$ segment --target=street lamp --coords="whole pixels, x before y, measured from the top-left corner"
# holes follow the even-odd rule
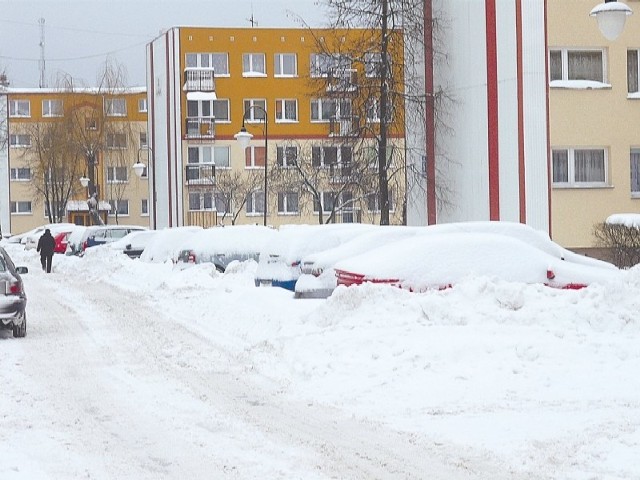
[[[630,7],[623,3],[616,0],[605,0],[605,2],[599,4],[591,10],[590,15],[596,18],[600,30],[604,37],[611,41],[615,40],[622,32],[624,28],[626,17],[633,13]]]
[[[87,203],[89,210],[90,217],[92,218],[94,224],[99,225],[103,225],[104,223],[100,217],[99,212],[98,190],[95,177],[96,159],[96,153],[92,150],[87,150],[86,155],[88,177],[83,175],[79,180],[81,184],[84,188],[88,188],[88,196]]]
[[[265,141],[264,146],[265,150],[264,157],[264,188],[263,225],[267,227],[267,209],[268,197],[267,193],[268,181],[267,177],[268,169],[268,115],[265,109],[257,105],[251,105],[243,114],[241,130],[233,136],[239,143],[243,150],[247,148],[253,135],[246,130],[245,125],[245,120],[248,113],[253,109],[257,109],[264,114],[264,137]]]
[[[141,162],[140,158],[140,154],[142,150],[146,150],[150,152],[152,152],[151,148],[147,146],[143,146],[138,149],[138,156],[137,161],[132,167],[135,173],[138,178],[141,178],[144,172],[147,167],[144,163]]]

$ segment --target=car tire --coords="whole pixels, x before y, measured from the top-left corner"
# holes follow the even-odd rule
[[[13,336],[16,338],[22,338],[26,336],[27,326],[26,312],[23,316],[22,321],[20,325],[14,325],[13,328]]]

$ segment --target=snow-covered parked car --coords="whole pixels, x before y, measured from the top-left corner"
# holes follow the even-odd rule
[[[255,281],[257,286],[277,286],[294,291],[296,283],[301,274],[301,261],[305,256],[331,248],[375,229],[376,225],[352,224],[330,224],[326,225],[285,225],[280,227],[277,234],[268,243],[260,255]]]
[[[40,238],[47,228],[50,230],[52,236],[54,236],[58,233],[65,231],[71,231],[75,226],[75,224],[69,223],[53,223],[40,226],[33,229],[20,235],[20,243],[27,249],[35,249]]]
[[[139,258],[146,247],[158,233],[156,230],[142,230],[131,232],[119,239],[105,245],[111,249],[120,251],[131,258]]]
[[[258,261],[260,253],[272,237],[276,235],[277,231],[271,228],[257,225],[241,225],[237,226],[221,226],[209,228],[195,233],[184,240],[180,247],[176,263],[181,268],[191,265],[203,263],[212,263],[219,272],[224,272],[229,264],[233,261],[242,261],[253,260]]]
[[[204,229],[199,226],[184,226],[182,227],[175,227],[156,230],[156,234],[148,242],[139,258],[145,262],[158,263],[171,262],[175,263],[182,244],[191,236]]]
[[[550,248],[538,248],[515,237],[499,234],[473,231],[475,232],[451,232],[416,236],[374,249],[352,258],[338,262],[335,266],[338,284],[347,286],[366,282],[388,284],[416,291],[447,288],[470,276],[482,276],[507,281],[546,285],[551,287],[570,289],[583,288],[593,283],[604,282],[618,278],[620,271],[612,265],[601,261],[583,261],[582,257],[570,255],[566,258],[549,252]]]
[[[16,267],[9,255],[1,246],[0,248],[0,328],[7,329],[11,329],[14,337],[22,337],[26,336],[27,323],[26,312],[26,307],[27,297],[24,288],[22,279],[20,275],[28,272],[27,267],[20,266]]]

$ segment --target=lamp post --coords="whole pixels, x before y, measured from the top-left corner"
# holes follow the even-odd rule
[[[245,125],[245,121],[247,114],[254,108],[264,113],[264,138],[265,139],[264,146],[265,150],[264,159],[264,188],[263,225],[267,227],[267,214],[268,194],[267,196],[268,180],[268,115],[265,109],[257,105],[251,105],[243,114],[241,130],[236,134],[234,136],[244,150],[248,147],[253,135],[246,130]]]
[[[92,218],[94,224],[99,225],[103,225],[104,223],[100,217],[99,212],[98,187],[97,187],[95,175],[95,169],[97,164],[96,157],[96,153],[92,150],[87,150],[86,155],[88,177],[84,176],[79,179],[80,183],[84,188],[88,188],[88,196],[87,203],[89,210],[90,217]]]
[[[596,18],[600,30],[604,37],[611,41],[615,40],[622,32],[624,28],[626,17],[633,13],[630,7],[623,3],[616,0],[607,0],[599,4],[591,10],[590,15]]]

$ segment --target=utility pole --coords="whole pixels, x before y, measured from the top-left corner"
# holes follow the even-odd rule
[[[39,84],[40,88],[46,88],[45,71],[45,19],[41,17],[39,20],[40,28],[40,41],[39,45],[40,49],[40,58],[39,63],[40,79]]]

